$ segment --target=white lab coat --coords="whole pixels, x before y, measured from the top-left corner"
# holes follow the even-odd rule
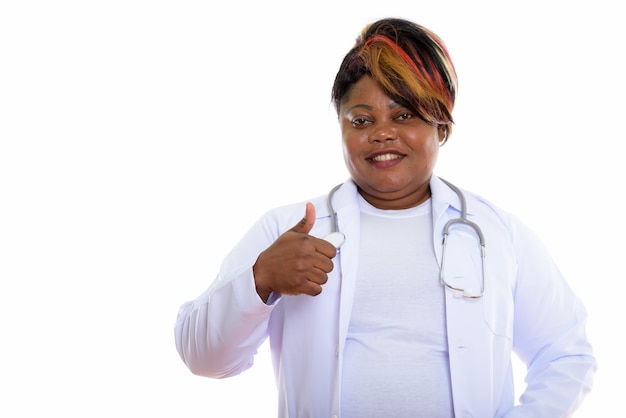
[[[468,218],[481,226],[486,242],[486,280],[484,297],[473,300],[458,297],[446,290],[447,332],[455,417],[566,417],[575,410],[590,389],[596,362],[585,334],[586,311],[564,280],[543,246],[529,230],[511,216],[474,194],[466,192]],[[359,216],[356,185],[350,179],[335,194],[333,201],[340,229],[348,237],[334,261],[335,265],[321,294],[315,297],[273,295],[266,306],[256,294],[252,269],[258,255],[286,230],[292,228],[304,215],[304,203],[278,208],[269,212],[258,221],[225,259],[217,277],[205,293],[181,307],[175,327],[176,345],[183,360],[194,374],[218,378],[236,375],[251,367],[257,348],[269,337],[279,397],[279,416],[295,418],[312,417],[335,417],[340,415],[342,355],[348,328],[358,266]],[[434,233],[433,242],[437,258],[441,262],[443,224],[460,214],[460,197],[434,175],[431,184]],[[516,352],[528,368],[527,389],[515,409],[511,353]],[[331,230],[326,195],[313,199],[318,217],[310,235],[322,237]]]

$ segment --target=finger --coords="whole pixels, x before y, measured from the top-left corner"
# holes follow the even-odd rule
[[[304,294],[311,296],[315,296],[319,295],[322,291],[322,285],[315,282],[311,280],[309,280],[303,287],[301,290],[301,293]]]
[[[332,244],[324,239],[316,239],[315,250],[329,259],[331,259],[335,257],[337,253],[337,248]]]
[[[310,202],[306,202],[305,215],[291,230],[299,233],[308,234],[311,230],[315,222],[316,211],[314,205]]]
[[[318,285],[323,285],[327,283],[328,279],[328,274],[324,271],[320,269],[315,269],[310,272],[307,276],[307,280],[314,283]]]
[[[320,255],[313,260],[313,267],[320,270],[325,273],[330,273],[334,268],[334,264],[332,260],[328,257],[324,255]]]

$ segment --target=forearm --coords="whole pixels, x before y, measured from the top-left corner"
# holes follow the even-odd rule
[[[596,363],[593,356],[579,355],[560,359],[546,366],[543,371],[537,374],[530,383],[520,399],[520,404],[508,412],[504,417],[508,418],[543,417],[570,417],[578,408],[587,394],[592,389],[592,378],[596,368]]]
[[[597,366],[596,360],[591,346],[585,336],[584,325],[585,321],[581,319],[570,328],[563,328],[559,335],[555,336],[551,344],[542,348],[533,358],[526,360],[528,366],[526,382],[527,386],[520,399],[520,406],[512,416],[540,416],[570,416],[579,406],[588,392],[592,389],[593,379]]]
[[[527,367],[526,389],[520,398],[520,406],[509,416],[569,416],[580,404],[587,393],[591,390],[593,376],[597,367],[596,360],[586,332],[587,313],[583,304],[575,294],[562,275],[545,247],[528,228],[517,227],[516,232],[517,243],[518,277],[515,296],[515,313],[514,350]]]
[[[255,353],[267,336],[267,325],[272,307],[263,303],[256,292],[251,272],[247,271],[239,274],[234,278],[222,283],[217,279],[208,290],[194,301],[186,303],[181,307],[175,327],[176,347],[181,357],[189,369],[195,374],[208,377],[220,378],[236,375],[252,366]]]

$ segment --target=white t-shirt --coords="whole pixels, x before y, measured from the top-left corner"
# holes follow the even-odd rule
[[[431,206],[430,199],[417,207],[404,210],[379,210],[360,198],[361,216],[361,238],[357,282],[344,356],[342,387],[342,416],[359,418],[379,416],[404,417],[453,417],[453,412],[446,332],[444,291],[439,279],[439,267],[433,250]]]

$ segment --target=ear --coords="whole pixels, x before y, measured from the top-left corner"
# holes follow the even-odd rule
[[[440,146],[442,146],[446,143],[450,136],[451,132],[452,125],[450,124],[440,124],[438,128],[439,140]]]

